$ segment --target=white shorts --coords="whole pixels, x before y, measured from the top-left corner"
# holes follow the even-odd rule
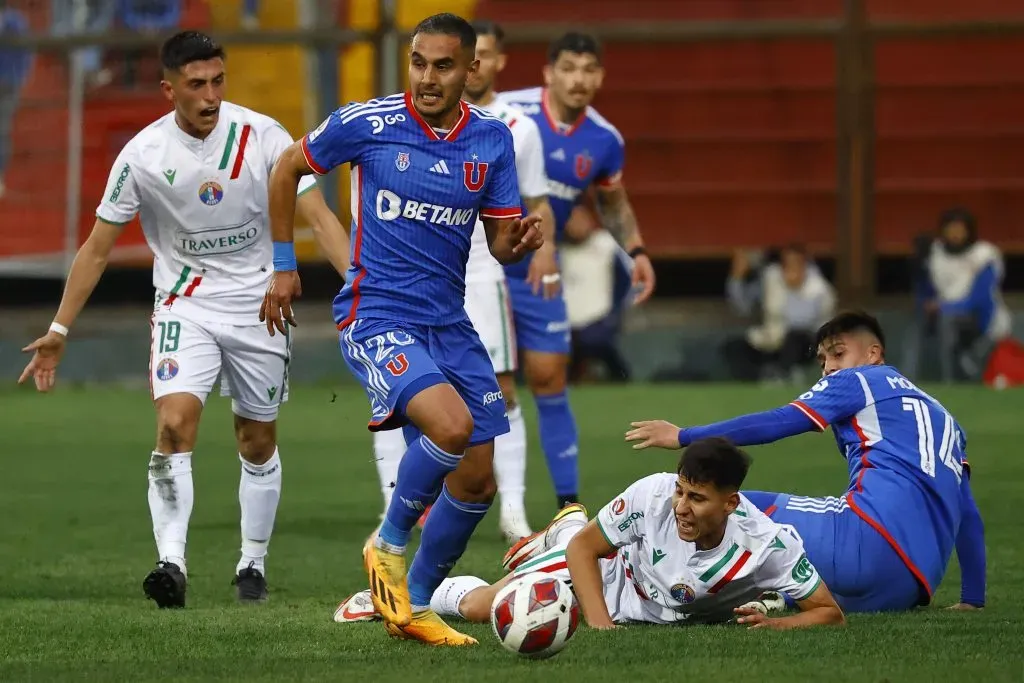
[[[191,393],[204,402],[220,377],[221,396],[232,397],[232,410],[236,415],[259,422],[271,422],[277,419],[280,404],[288,399],[288,369],[291,347],[291,334],[271,337],[264,325],[241,326],[216,323],[202,323],[183,317],[173,311],[161,310],[153,314],[149,373],[152,398],[157,399],[173,393]]]
[[[466,284],[465,308],[471,323],[479,336],[487,351],[496,374],[511,372],[517,368],[517,353],[511,305],[505,280]]]

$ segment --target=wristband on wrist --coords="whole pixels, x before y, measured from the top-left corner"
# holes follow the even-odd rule
[[[273,266],[275,271],[293,271],[297,270],[297,264],[293,242],[281,242],[273,241]]]
[[[635,259],[637,256],[642,254],[646,255],[647,253],[646,249],[642,246],[638,246],[627,252],[630,257]]]
[[[69,328],[55,321],[49,325],[49,331],[57,333],[67,338],[69,332]]]

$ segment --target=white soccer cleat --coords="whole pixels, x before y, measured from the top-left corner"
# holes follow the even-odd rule
[[[376,621],[382,618],[373,606],[370,589],[353,594],[341,602],[336,609],[333,616],[333,620],[338,623],[350,623]]]
[[[559,532],[568,526],[577,526],[581,528],[589,522],[586,508],[581,504],[575,503],[561,509],[544,529],[521,540],[511,547],[504,556],[502,565],[506,573],[512,572],[522,564],[538,553],[545,551],[557,543]]]
[[[743,604],[740,609],[752,609],[757,611],[766,616],[770,614],[784,611],[786,607],[785,601],[780,593],[771,591],[763,592],[756,600]]]
[[[525,518],[525,515],[504,514],[500,517],[499,528],[503,536],[509,545],[514,545],[523,539],[533,535],[533,531],[530,528]]]

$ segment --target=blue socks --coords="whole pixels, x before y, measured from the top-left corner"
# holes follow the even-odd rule
[[[379,534],[379,540],[395,549],[406,547],[411,531],[426,507],[432,503],[446,476],[458,466],[462,456],[446,453],[423,434],[409,445],[400,464],[395,489]],[[435,508],[428,519],[433,519],[436,512]]]
[[[434,592],[446,577],[464,552],[475,529],[490,507],[490,503],[470,503],[459,501],[453,498],[445,486],[433,506],[422,533],[421,542],[409,571],[408,580],[410,603],[414,608],[425,608],[429,606]]]
[[[575,502],[578,491],[578,437],[576,423],[569,404],[567,393],[563,392],[559,394],[535,397],[538,413],[538,428],[541,444],[559,501],[559,508],[569,502]]]

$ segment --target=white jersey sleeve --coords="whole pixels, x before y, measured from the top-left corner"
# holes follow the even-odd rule
[[[778,534],[763,554],[756,573],[757,583],[767,590],[773,590],[786,594],[797,602],[806,599],[815,591],[821,582],[821,578],[816,569],[807,558],[801,539],[788,525],[782,525]]]
[[[655,492],[665,481],[666,474],[656,474],[644,478],[636,482],[600,510],[596,518],[597,525],[611,547],[620,548],[638,541],[645,536],[647,520],[645,514]]]
[[[109,173],[103,197],[95,212],[99,219],[107,223],[120,225],[132,221],[140,210],[140,194],[136,177],[137,169],[132,168],[135,164],[135,149],[133,140],[128,142],[118,155]]]
[[[543,197],[548,194],[548,184],[543,153],[543,144],[538,126],[532,119],[525,115],[518,115],[511,124],[516,150],[516,164],[521,197],[532,198]]]
[[[280,156],[294,141],[288,132],[275,120],[269,119],[269,124],[263,133],[264,139],[261,149],[268,179],[274,165]],[[299,182],[298,195],[303,194],[317,185],[315,176],[311,174],[302,177]]]

